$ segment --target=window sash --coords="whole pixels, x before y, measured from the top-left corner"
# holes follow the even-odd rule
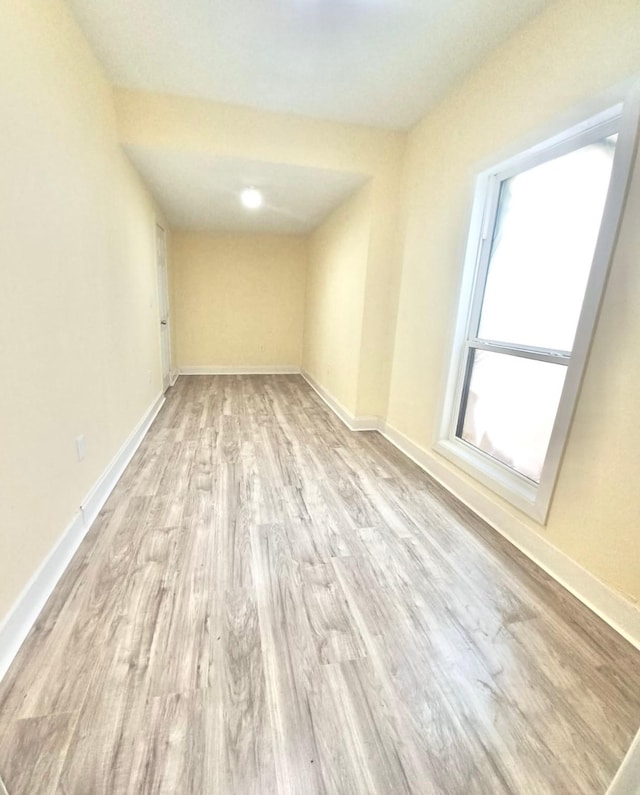
[[[467,346],[471,348],[481,349],[504,354],[543,361],[568,364],[570,359],[571,353],[568,351],[544,348],[539,348],[532,346],[526,346],[489,340],[475,338],[467,341]]]
[[[568,352],[528,348],[521,346],[510,346],[488,343],[479,339],[467,342],[465,355],[464,378],[461,387],[455,431],[455,439],[501,466],[505,467],[517,477],[523,478],[537,487],[537,482],[515,467],[505,463],[498,458],[490,454],[464,437],[464,428],[467,417],[468,403],[470,393],[475,361],[474,352],[479,350],[525,360],[533,360],[568,368],[570,358]]]
[[[510,356],[545,362],[568,367],[570,360],[570,354],[565,351],[558,351],[497,343],[489,341],[474,339],[466,342],[463,358],[463,368],[464,375],[460,383],[459,397],[456,402],[457,408],[455,419],[455,437],[468,444],[462,437],[462,428],[465,419],[470,382],[473,368],[473,350],[484,350],[494,353],[498,353]]]
[[[515,161],[490,173],[488,177],[481,230],[477,246],[477,266],[467,334],[467,339],[476,337],[480,325],[485,285],[487,280],[491,260],[493,237],[496,224],[503,183],[514,176],[619,132],[620,124],[620,113],[591,126],[579,125],[583,127],[559,142],[516,157]]]

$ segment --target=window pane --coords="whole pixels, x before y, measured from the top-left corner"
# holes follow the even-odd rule
[[[464,418],[458,436],[534,481],[539,482],[563,386],[567,368],[563,365],[479,350],[471,351],[473,358]]]
[[[480,338],[545,348],[571,350],[599,231],[611,173],[616,136],[614,135],[523,172],[502,183],[478,334]]]

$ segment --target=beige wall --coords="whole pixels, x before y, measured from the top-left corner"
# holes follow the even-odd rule
[[[233,157],[327,169],[374,176],[385,171],[391,157],[402,152],[405,137],[402,133],[223,104],[199,99],[117,88],[114,93],[120,138],[123,144],[137,147],[209,154],[219,157]]]
[[[307,240],[301,237],[270,235],[208,235],[192,233],[175,233],[172,242],[172,258],[176,359],[178,367],[202,367],[301,366],[305,283],[307,259]]]
[[[367,177],[367,199],[354,216],[350,208],[341,208],[321,225],[321,230],[314,235],[312,273],[321,293],[308,292],[310,319],[306,326],[304,365],[336,399],[355,414],[382,414],[386,411],[399,284],[397,221],[399,183],[406,135],[400,133],[231,106],[201,100],[127,90],[116,90],[115,97],[121,140],[132,147],[224,157],[235,157],[347,172]],[[341,303],[335,307],[326,291],[327,283],[320,275],[333,273],[334,285],[342,269],[352,288],[357,274],[358,293],[340,297]],[[344,254],[367,226],[370,230],[365,261],[350,262]],[[333,327],[338,315],[345,321]]]
[[[152,202],[118,147],[111,90],[63,3],[58,0],[3,3],[0,32],[0,140],[2,167],[0,198],[0,364],[4,386],[0,391],[1,442],[0,469],[0,622],[67,526],[84,498],[161,389],[155,268],[154,213]],[[82,463],[76,461],[75,436],[86,436],[87,456]]]
[[[371,186],[372,194],[371,201],[376,210],[372,214],[362,319],[361,350],[356,414],[361,417],[385,417],[387,412],[400,285],[401,269],[400,265],[402,240],[399,233],[400,201],[400,186],[404,148],[388,152],[385,169],[380,171],[378,178]]]
[[[378,175],[330,215],[311,236],[306,303],[303,369],[350,414],[359,417],[382,417],[386,415],[400,278],[397,226],[402,150],[388,152],[385,168],[378,171]],[[379,218],[385,218],[385,224],[378,223]]]
[[[404,174],[404,260],[388,418],[391,425],[428,451],[435,435],[459,285],[474,176],[478,168],[519,142],[530,143],[537,130],[640,69],[640,4],[635,0],[567,0],[553,4],[494,54],[409,134]],[[546,528],[538,526],[478,485],[476,491],[534,530],[610,586],[634,600],[640,599],[640,499],[636,483],[640,469],[640,424],[637,420],[637,397],[640,392],[640,371],[637,342],[640,337],[640,284],[639,251],[640,174],[637,169],[586,377]]]
[[[311,237],[309,249],[309,268],[306,299],[303,369],[351,414],[356,414],[362,337],[362,325],[371,229],[371,212],[372,190],[370,185],[365,185],[350,199],[332,213]]]

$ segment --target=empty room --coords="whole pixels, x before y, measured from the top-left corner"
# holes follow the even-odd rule
[[[14,795],[640,795],[640,223],[640,2],[634,0],[65,0],[0,0],[0,794]]]

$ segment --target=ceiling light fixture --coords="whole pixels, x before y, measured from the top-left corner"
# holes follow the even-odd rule
[[[251,187],[244,189],[241,193],[241,201],[244,206],[249,209],[257,209],[262,205],[263,201],[262,193],[256,187]]]

